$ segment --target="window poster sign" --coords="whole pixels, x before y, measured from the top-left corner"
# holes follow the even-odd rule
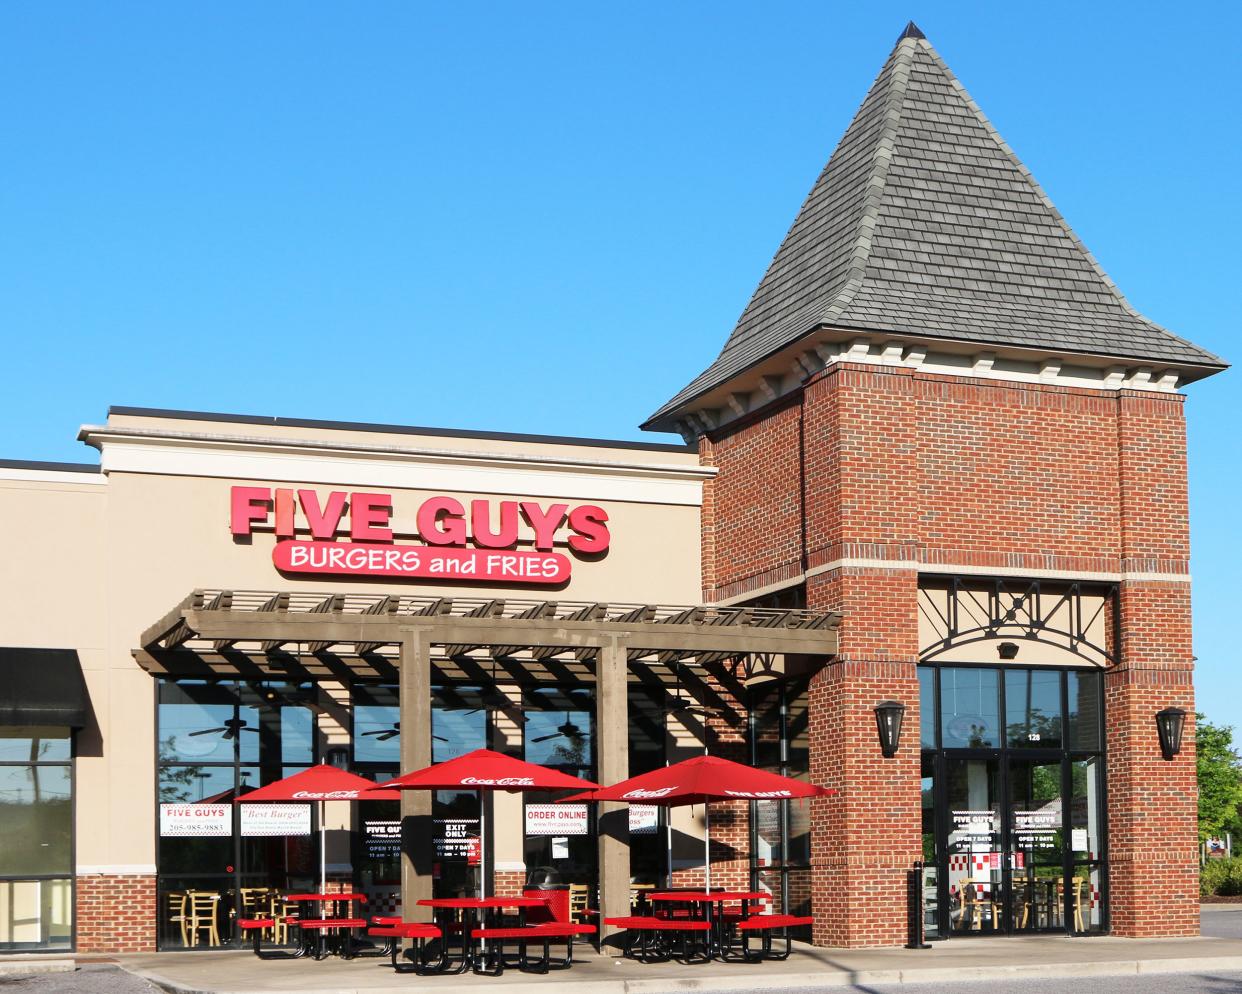
[[[311,806],[307,804],[251,803],[240,805],[240,831],[242,836],[286,836],[309,835],[311,831]]]
[[[399,820],[377,820],[365,819],[363,823],[363,847],[365,855],[368,859],[385,860],[397,858],[401,855],[401,825]]]
[[[161,803],[159,807],[160,836],[165,837],[215,837],[232,835],[232,804]]]
[[[588,812],[586,804],[526,804],[525,809],[525,835],[530,836],[557,836],[586,835],[588,831]]]
[[[436,857],[440,859],[465,859],[472,865],[479,863],[479,819],[436,819],[434,823],[436,828],[434,843]]]
[[[634,835],[648,835],[657,833],[659,820],[659,808],[653,805],[630,804],[629,809],[629,834]]]
[[[998,814],[992,810],[981,809],[977,810],[951,810],[954,839],[959,843],[968,843],[977,851],[991,848],[993,836],[998,830]]]
[[[1015,834],[1017,838],[1017,845],[1024,849],[1058,849],[1057,832],[1061,825],[1061,810],[1040,810],[1038,811],[1013,811]]]

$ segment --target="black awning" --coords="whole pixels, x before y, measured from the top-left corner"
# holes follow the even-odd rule
[[[86,726],[89,713],[88,696],[77,652],[67,649],[20,648],[0,647],[0,726],[65,726],[80,728]]]

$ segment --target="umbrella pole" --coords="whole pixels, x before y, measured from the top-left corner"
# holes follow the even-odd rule
[[[705,889],[710,892],[711,886],[710,840],[710,806],[705,800],[704,804],[705,832],[704,848],[705,860],[705,879],[706,885]]]
[[[666,887],[671,889],[673,886],[672,823],[671,817],[672,807],[664,807],[665,814],[666,856]]]
[[[326,886],[326,802],[320,799],[319,806],[320,834],[320,857],[321,881],[320,894],[327,893]]]
[[[485,875],[486,871],[486,814],[483,791],[479,790],[478,794],[480,809],[480,834],[479,857],[479,896],[482,900],[486,895]]]

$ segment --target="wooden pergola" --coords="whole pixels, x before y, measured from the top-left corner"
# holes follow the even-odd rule
[[[816,665],[837,652],[838,615],[804,610],[701,606],[686,607],[348,593],[196,590],[144,632],[135,656],[147,670],[160,675],[229,676],[256,679],[395,679],[399,687],[402,771],[423,768],[432,762],[431,717],[433,678],[468,680],[479,675],[480,660],[502,665],[508,679],[543,684],[568,679],[594,682],[599,782],[612,783],[628,777],[627,685],[635,668],[675,665],[728,674],[740,681],[765,673],[786,673]],[[431,896],[432,829],[430,793],[405,791],[402,801],[403,850],[402,901],[409,914],[420,898]],[[629,856],[626,806],[609,802],[599,807],[600,906],[605,915],[625,915],[629,907]]]

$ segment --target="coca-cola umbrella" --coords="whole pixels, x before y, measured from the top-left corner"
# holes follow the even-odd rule
[[[596,789],[599,785],[554,769],[520,760],[489,749],[478,749],[458,757],[404,775],[371,787],[372,791],[429,790],[476,790],[480,796],[480,865],[485,867],[485,818],[482,797],[483,791],[504,791],[513,793],[539,790]],[[480,871],[480,886],[482,891],[483,875]]]
[[[271,802],[298,802],[315,803],[319,805],[321,893],[326,892],[326,848],[325,803],[329,801],[382,800],[399,800],[400,794],[395,791],[376,790],[374,782],[327,764],[320,764],[234,798],[234,803]]]
[[[739,800],[782,800],[833,795],[838,791],[765,771],[718,757],[704,755],[695,757],[633,777],[610,786],[566,797],[561,801],[617,801],[668,806],[703,804],[705,821],[705,879],[707,889],[711,886],[709,803],[716,801]]]

